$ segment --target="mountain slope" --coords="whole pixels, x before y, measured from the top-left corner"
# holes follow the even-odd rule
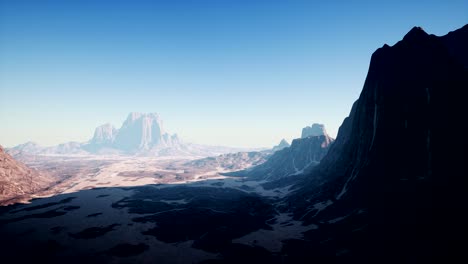
[[[10,199],[16,198],[25,195],[31,195],[49,186],[53,181],[53,179],[35,170],[29,168],[21,162],[17,161],[4,151],[0,145],[0,204],[8,204]]]
[[[269,152],[261,151],[255,152],[245,152],[229,153],[220,155],[213,157],[209,157],[195,160],[187,162],[186,165],[196,168],[199,167],[210,167],[217,168],[221,171],[226,170],[241,170],[249,167],[258,165],[263,163],[267,159],[270,154]]]
[[[463,213],[468,207],[464,198],[466,191],[467,140],[463,136],[453,140],[451,131],[467,131],[466,112],[463,95],[468,87],[467,68],[462,54],[442,37],[427,34],[420,28],[414,27],[402,40],[392,47],[386,45],[375,52],[372,56],[369,70],[362,93],[340,128],[336,141],[322,161],[298,186],[300,190],[288,198],[284,203],[292,207],[296,218],[322,225],[317,231],[308,233],[303,241],[291,241],[288,253],[292,262],[297,258],[307,257],[302,250],[324,256],[346,255],[350,257],[383,261],[420,261],[435,255],[460,254],[460,245],[454,234],[466,232]],[[467,34],[466,27],[452,33],[466,39]]]
[[[323,125],[314,124],[312,129],[309,127],[304,128],[302,133],[303,137],[298,139],[294,139],[290,147],[286,147],[273,153],[268,159],[267,161],[255,167],[242,171],[227,174],[229,175],[242,176],[247,177],[251,180],[262,180],[275,181],[287,177],[301,174],[319,164],[322,158],[324,157],[333,141],[326,133]]]

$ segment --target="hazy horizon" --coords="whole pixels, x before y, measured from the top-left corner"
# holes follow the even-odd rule
[[[0,141],[0,145],[10,147],[30,141],[46,146],[72,141],[84,142],[91,138],[97,126],[108,122],[119,128],[129,112],[158,112],[167,131],[178,134],[184,141],[202,144],[244,147],[271,147],[284,138],[289,141],[300,136],[301,129],[314,123],[323,123],[331,136],[335,138],[339,127],[362,90],[372,52],[385,44],[393,45],[414,26],[420,26],[430,34],[443,35],[464,25],[468,20],[468,1],[429,1],[421,2],[393,1],[385,4],[362,1],[355,3],[340,2],[314,3],[310,1],[196,1],[177,1],[150,3],[144,1],[114,2],[12,1],[0,1]]]

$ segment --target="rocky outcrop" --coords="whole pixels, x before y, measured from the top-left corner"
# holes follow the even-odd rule
[[[0,205],[4,205],[15,199],[15,198],[27,195],[31,195],[44,189],[53,183],[53,179],[43,173],[37,171],[28,167],[22,163],[16,160],[4,151],[0,145]]]
[[[290,147],[290,144],[284,139],[282,139],[279,144],[275,146],[272,148],[272,152],[275,152],[281,150],[285,148]]]
[[[163,128],[162,122],[158,114],[154,113],[147,114],[135,113],[130,113],[126,120],[116,135],[113,145],[116,148],[128,152],[138,150],[148,150],[155,147],[161,147],[172,146],[173,144],[171,135],[166,133]]]
[[[265,180],[272,181],[287,177],[301,174],[316,166],[326,154],[333,140],[333,139],[323,135],[297,139],[293,139],[291,146],[275,152],[266,162],[247,171],[244,175],[253,180]]]
[[[301,138],[311,137],[316,136],[321,136],[323,135],[328,137],[328,135],[323,124],[314,123],[312,126],[308,126],[302,129],[302,133]]]
[[[233,173],[229,175],[244,176],[251,180],[260,180],[273,181],[288,177],[302,174],[309,170],[318,164],[328,151],[330,146],[334,140],[325,134],[314,136],[310,135],[306,137],[293,140],[291,145],[275,152],[269,157],[267,161],[255,167],[250,168],[246,170]],[[320,131],[324,132],[325,130],[323,125],[320,125]],[[316,130],[317,126],[313,126],[315,132]]]

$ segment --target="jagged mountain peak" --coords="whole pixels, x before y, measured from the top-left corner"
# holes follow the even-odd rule
[[[423,29],[422,27],[416,26],[415,26],[404,36],[403,40],[416,40],[429,36]]]
[[[274,152],[281,150],[290,146],[290,144],[284,139],[282,139],[279,144],[273,147],[272,150]]]

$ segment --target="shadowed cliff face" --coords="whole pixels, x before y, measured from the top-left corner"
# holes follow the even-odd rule
[[[465,66],[466,70],[468,67],[468,49],[466,48],[468,45],[468,25],[465,26],[455,31],[450,32],[446,35],[440,38],[443,42],[449,53]]]
[[[444,37],[429,35],[420,28],[413,28],[402,40],[392,47],[385,45],[373,54],[368,74],[361,95],[341,127],[335,142],[322,162],[300,185],[305,186],[288,200],[294,208],[296,217],[312,222],[328,223],[323,228],[310,235],[310,246],[321,241],[319,247],[326,248],[328,253],[345,252],[352,256],[392,256],[396,259],[417,259],[439,254],[456,253],[455,233],[465,230],[461,215],[467,208],[463,196],[467,189],[465,183],[467,142],[465,137],[453,137],[462,131],[466,131],[466,99],[464,95],[468,87],[466,66],[462,49],[450,46],[456,42],[446,39],[467,39],[467,25],[465,27]],[[326,232],[327,227],[334,231],[329,236],[321,237],[320,232]],[[319,202],[326,207],[317,209]]]

